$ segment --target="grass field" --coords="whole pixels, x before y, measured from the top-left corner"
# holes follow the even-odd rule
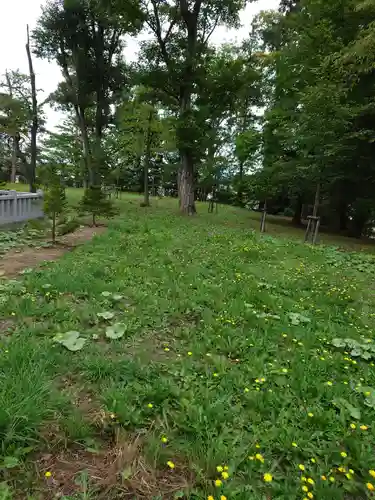
[[[370,497],[375,486],[375,441],[374,302],[374,258],[370,253],[341,252],[330,246],[309,247],[300,243],[300,234],[284,232],[280,239],[271,235],[277,231],[269,224],[270,234],[261,236],[250,228],[259,224],[249,212],[220,207],[219,214],[210,216],[202,205],[196,218],[183,218],[176,214],[176,200],[154,201],[152,209],[139,208],[139,197],[125,196],[120,203],[121,213],[105,234],[58,260],[13,281],[0,281],[0,374],[0,398],[1,474],[0,499],[167,499],[172,498],[230,500],[358,499]],[[56,337],[71,331],[79,332],[79,338]]]

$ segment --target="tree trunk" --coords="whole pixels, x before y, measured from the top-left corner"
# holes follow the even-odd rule
[[[17,168],[17,146],[16,139],[14,136],[12,139],[12,149],[11,168],[10,180],[11,184],[16,182]]]
[[[298,196],[295,204],[295,208],[293,217],[292,222],[295,226],[296,225],[300,226],[302,223],[302,212],[303,206],[302,197],[300,196]]]
[[[56,241],[56,213],[54,212],[52,216],[52,242],[55,243]]]
[[[319,209],[320,197],[320,181],[317,185],[315,196],[313,211],[313,217],[317,217],[318,209]]]
[[[148,119],[148,123],[146,143],[146,147],[144,165],[144,206],[150,206],[149,195],[149,184],[148,180],[150,167],[151,151],[151,139],[152,133],[151,135],[152,118],[153,112],[150,110]]]
[[[179,175],[179,197],[180,209],[183,214],[190,215],[194,215],[196,212],[194,197],[194,168],[192,158],[189,151],[185,149],[180,150],[181,161],[181,165]]]
[[[28,60],[31,85],[32,101],[32,115],[31,138],[31,154],[29,170],[29,180],[30,192],[36,192],[36,171],[37,149],[38,114],[36,90],[35,75],[31,55],[29,35],[29,27],[27,24],[27,38],[26,49]]]

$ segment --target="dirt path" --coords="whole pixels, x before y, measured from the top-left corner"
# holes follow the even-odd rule
[[[107,227],[83,227],[72,233],[59,238],[59,244],[49,247],[36,249],[34,248],[29,248],[19,251],[12,250],[1,257],[0,266],[0,277],[5,277],[9,278],[18,275],[23,269],[36,267],[42,262],[55,260],[67,252],[73,250],[78,246],[92,239],[95,235],[103,233]]]

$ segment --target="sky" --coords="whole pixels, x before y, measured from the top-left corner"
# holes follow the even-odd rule
[[[0,0],[0,5],[2,12],[0,19],[0,76],[4,75],[5,71],[18,69],[22,72],[28,73],[28,65],[25,47],[26,39],[26,27],[28,23],[31,31],[35,26],[41,11],[41,6],[47,2],[40,0]],[[241,15],[241,22],[243,26],[237,30],[229,30],[220,26],[213,35],[211,41],[216,44],[237,40],[239,41],[248,35],[253,17],[262,10],[274,9],[278,8],[279,0],[258,0],[257,2],[249,4]],[[40,102],[56,89],[58,82],[62,79],[60,71],[56,64],[45,60],[41,60],[34,57],[34,66],[37,88],[44,90],[37,96]],[[63,118],[62,114],[46,106],[45,109],[47,117],[47,129],[53,130]],[[133,40],[128,43],[126,50],[126,60],[135,60],[137,51],[137,42]]]

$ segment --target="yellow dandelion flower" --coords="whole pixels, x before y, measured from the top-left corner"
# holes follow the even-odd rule
[[[309,484],[314,485],[315,483],[313,479],[312,478],[308,478],[307,481]]]
[[[321,478],[324,482],[325,481],[327,480],[327,477],[324,475],[322,475]]]
[[[369,470],[369,474],[374,478],[375,478],[375,470]]]
[[[147,405],[148,408],[153,408],[153,404],[150,403],[148,404]]]
[[[368,397],[372,394],[371,393],[370,391],[366,391],[365,393],[364,391],[364,395],[367,397]]]
[[[303,487],[302,485],[302,491],[307,492],[308,492],[308,488],[305,484]]]
[[[308,492],[307,495],[309,499],[313,499],[314,497],[314,495],[310,492]]]
[[[220,500],[227,500],[227,497],[223,495],[221,495],[220,498]]]
[[[224,471],[228,471],[229,469],[229,468],[226,464],[224,467]]]
[[[332,476],[329,477],[330,482],[335,482],[335,478]]]
[[[316,459],[314,458],[312,458],[310,459],[311,463],[315,464],[316,463]]]
[[[363,432],[364,431],[368,430],[368,426],[364,425],[361,425],[360,428]]]
[[[348,473],[345,475],[348,480],[351,480],[352,478],[352,474]]]
[[[288,369],[284,368],[282,369],[282,373],[287,373],[288,371]]]
[[[217,377],[220,375],[217,373],[213,373],[213,377]]]
[[[308,479],[304,476],[302,476],[301,479],[302,482],[306,482],[307,480]]]
[[[255,459],[261,461],[259,462],[264,463],[264,458],[261,454],[257,453],[255,456]]]
[[[186,354],[188,354],[188,356],[192,356],[192,352],[190,351]]]
[[[263,476],[264,482],[272,482],[273,478],[273,476],[269,473],[265,473]]]
[[[260,449],[260,445],[258,444],[259,443],[255,444],[255,447],[258,449]]]
[[[353,469],[349,469],[349,472],[350,474],[354,474],[354,470]]]
[[[214,483],[216,487],[221,487],[223,483],[222,482],[220,479],[216,479]]]
[[[207,498],[207,500],[214,500],[214,497],[211,495],[210,494]]]
[[[244,390],[245,393],[248,393],[249,392],[249,388],[246,387]]]
[[[293,442],[291,443],[293,448],[294,446],[296,448],[298,446],[297,443]]]
[[[166,352],[169,352],[170,350],[170,349],[166,347],[167,348],[164,348],[165,353]]]
[[[338,471],[344,473],[342,472],[346,472],[346,468],[342,466],[341,465],[338,469]]]
[[[221,473],[224,469],[222,469],[224,468],[220,465],[216,467],[217,472]]]
[[[46,471],[48,472],[45,472],[45,477],[48,478],[52,476],[52,473],[50,471]]]
[[[224,480],[228,479],[229,475],[229,473],[225,471],[221,473],[221,475]]]
[[[308,417],[312,418],[314,415],[312,412],[309,412],[308,415]]]
[[[355,428],[356,430],[356,424],[355,423],[351,423],[350,426],[350,428],[354,430]]]
[[[254,456],[249,456],[249,458],[248,456],[249,460],[253,461],[254,460]]]
[[[327,382],[326,383],[327,386],[331,386],[334,384],[330,381],[329,381]]]
[[[167,464],[169,467],[169,468],[173,469],[175,468],[175,464],[171,461],[168,461]]]
[[[375,488],[373,484],[369,482],[365,484],[367,485],[366,486],[368,490],[373,491],[375,490]]]
[[[305,471],[305,466],[303,464],[299,464],[298,467],[301,471]]]
[[[346,458],[347,457],[347,453],[344,451],[343,451],[340,453],[341,457]]]
[[[162,443],[167,443],[168,441],[167,437],[163,436],[161,438]]]

